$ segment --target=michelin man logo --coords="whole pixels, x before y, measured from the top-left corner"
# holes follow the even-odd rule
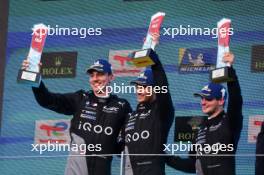
[[[205,65],[205,62],[203,60],[204,56],[203,58],[203,53],[199,53],[196,57],[197,58],[193,58],[191,53],[188,53],[188,58],[190,63],[191,63],[195,66],[201,66]]]

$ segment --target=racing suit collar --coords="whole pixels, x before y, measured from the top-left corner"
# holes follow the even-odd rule
[[[219,123],[225,115],[225,111],[223,109],[223,111],[219,113],[216,117],[210,119],[206,118],[206,122],[205,120],[207,126],[208,124],[210,127],[210,125]]]
[[[97,103],[107,103],[113,98],[115,97],[111,94],[110,93],[109,97],[101,97],[103,98],[96,96],[92,91],[91,96],[92,100]]]
[[[150,109],[153,103],[154,102],[149,103],[151,102],[142,102],[141,104],[140,102],[137,106],[137,111],[142,110]]]

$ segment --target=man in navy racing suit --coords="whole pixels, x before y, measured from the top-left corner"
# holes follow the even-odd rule
[[[80,155],[80,152],[71,151],[67,163],[65,171],[65,175],[111,175],[111,168],[112,156],[104,156],[104,154],[113,154],[117,153],[117,138],[126,116],[131,111],[131,107],[127,101],[109,93],[104,89],[113,79],[111,65],[105,59],[100,59],[88,68],[87,73],[90,77],[89,82],[92,90],[87,92],[80,90],[76,92],[63,94],[50,92],[46,87],[42,81],[39,87],[33,87],[33,92],[37,101],[42,107],[67,115],[73,115],[70,128],[71,144],[75,144],[80,145],[80,144],[93,145],[95,149],[86,149],[86,157],[73,155]],[[25,59],[21,68],[28,67],[29,62]],[[95,154],[99,156],[87,156]]]
[[[186,159],[178,156],[169,156],[167,160],[167,164],[175,169],[190,173],[195,173],[198,175],[235,175],[235,154],[237,149],[237,145],[239,140],[242,127],[242,123],[243,119],[242,114],[242,99],[241,92],[237,76],[233,67],[231,67],[231,75],[235,81],[227,82],[228,94],[228,103],[227,112],[224,111],[224,107],[226,100],[226,90],[222,85],[218,84],[210,83],[201,90],[201,92],[193,94],[196,96],[201,97],[202,112],[208,115],[207,119],[202,123],[196,137],[194,144],[198,144],[197,149],[189,152],[193,155]],[[234,55],[230,53],[226,53],[223,60],[232,64],[234,60]],[[226,154],[222,156],[221,154]]]
[[[174,109],[170,93],[169,93],[167,77],[157,54],[154,52],[153,60],[156,64],[151,66],[151,69],[147,69],[139,75],[137,79],[131,83],[136,85],[137,93],[137,98],[138,104],[136,110],[129,114],[126,120],[122,135],[125,143],[124,150],[125,154],[126,154],[124,163],[125,171],[124,169],[125,175],[161,175],[165,174],[165,161],[164,156],[158,156],[163,153],[163,146],[167,141],[167,137],[174,118]],[[146,154],[160,154],[158,155],[148,155]],[[143,154],[141,155],[132,155],[134,154]]]

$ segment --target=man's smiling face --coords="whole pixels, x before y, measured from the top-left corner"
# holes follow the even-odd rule
[[[210,116],[216,113],[223,108],[224,101],[223,97],[222,99],[207,99],[203,97],[202,96],[201,101],[202,112],[209,115]]]
[[[91,71],[93,72],[89,73],[90,78],[89,79],[90,85],[93,91],[96,95],[100,95],[102,92],[103,90],[105,94],[106,86],[110,84],[110,83],[113,79],[113,75],[111,74],[95,71]],[[104,95],[103,93],[102,95]]]

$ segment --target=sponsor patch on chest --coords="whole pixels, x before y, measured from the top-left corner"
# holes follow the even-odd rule
[[[144,119],[148,117],[149,115],[150,117],[151,111],[151,110],[146,111],[148,112],[143,112],[139,114],[139,118],[142,119]]]
[[[104,106],[102,110],[103,112],[108,113],[118,113],[118,112],[120,108],[116,107],[110,107]]]
[[[96,112],[95,111],[83,110],[82,109],[80,116],[82,118],[84,118],[92,120],[96,120]]]
[[[209,129],[210,133],[212,131],[216,131],[217,130],[222,126],[222,122],[218,123],[220,124],[210,126]]]

